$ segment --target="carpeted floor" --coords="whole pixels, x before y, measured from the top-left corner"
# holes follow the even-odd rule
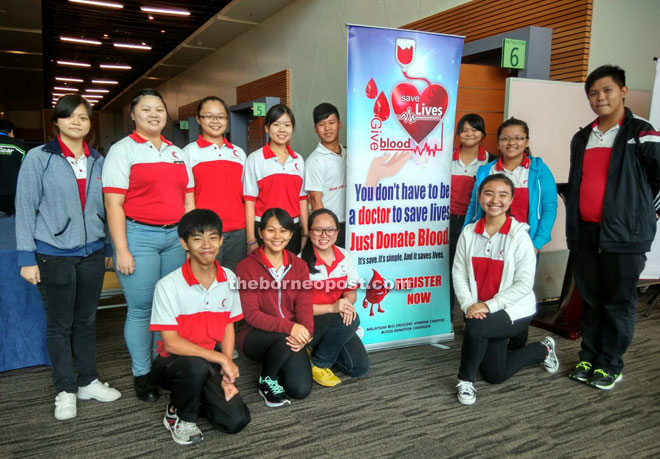
[[[60,423],[53,418],[54,391],[48,366],[0,373],[0,457],[66,458],[192,457],[228,458],[239,457],[273,458],[472,457],[660,457],[660,368],[657,349],[660,341],[660,307],[647,318],[642,317],[649,294],[640,298],[636,335],[627,355],[623,381],[612,391],[599,391],[569,380],[565,375],[576,362],[579,343],[556,337],[561,365],[559,374],[550,376],[539,367],[526,368],[501,386],[477,381],[477,403],[469,408],[458,403],[455,394],[456,374],[460,356],[462,324],[457,322],[456,338],[448,350],[426,346],[373,353],[371,375],[358,381],[345,376],[342,384],[332,389],[315,385],[309,398],[280,409],[266,408],[256,391],[257,365],[241,356],[237,361],[242,371],[238,386],[252,413],[252,422],[239,434],[227,435],[213,430],[205,420],[198,422],[206,440],[194,447],[177,446],[161,423],[167,397],[165,393],[157,403],[143,403],[134,396],[129,358],[122,337],[124,309],[106,310],[98,313],[98,366],[102,381],[108,381],[122,392],[122,399],[108,405],[94,401],[78,402],[78,418]],[[547,332],[531,327],[530,342],[542,338]]]

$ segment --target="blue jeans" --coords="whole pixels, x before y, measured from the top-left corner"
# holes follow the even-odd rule
[[[341,316],[335,312],[321,315],[314,316],[314,339],[311,345],[313,353],[312,364],[321,368],[329,368],[334,366],[347,375],[355,377],[365,376],[369,369],[369,359],[365,348],[361,340],[355,333],[360,323],[358,316],[349,326],[343,324]]]
[[[156,282],[163,277],[181,266],[185,261],[185,252],[179,241],[177,228],[165,229],[144,225],[126,220],[126,229],[128,248],[135,261],[135,271],[129,275],[117,273],[128,307],[124,331],[125,340],[132,360],[132,372],[134,376],[141,376],[149,373],[151,366],[151,359],[155,352],[156,341],[159,337],[159,333],[154,334],[149,329],[153,296]]]

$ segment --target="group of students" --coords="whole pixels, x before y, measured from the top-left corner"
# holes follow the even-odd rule
[[[320,104],[314,111],[315,130],[322,141],[306,162],[289,146],[296,118],[286,105],[273,106],[264,118],[268,144],[248,156],[227,140],[228,110],[223,100],[211,96],[200,101],[197,118],[203,134],[182,151],[160,135],[168,117],[163,98],[154,90],[141,90],[132,101],[130,113],[136,130],[113,146],[105,159],[83,141],[91,126],[91,106],[77,95],[60,98],[52,114],[57,138],[27,153],[19,174],[16,201],[16,230],[21,276],[39,287],[47,316],[47,343],[56,391],[55,417],[61,420],[76,417],[76,399],[117,400],[121,393],[98,380],[95,353],[95,313],[108,257],[112,256],[128,307],[124,334],[131,359],[137,397],[148,402],[158,399],[158,385],[172,391],[163,421],[177,443],[190,444],[204,439],[195,422],[200,414],[207,416],[212,425],[226,432],[239,432],[251,417],[235,386],[240,370],[232,360],[235,342],[245,356],[262,364],[257,391],[269,407],[283,406],[310,393],[312,380],[330,387],[340,382],[331,367],[358,378],[369,371],[369,359],[356,331],[360,321],[355,311],[357,270],[349,252],[342,248],[345,182],[345,150],[339,145],[340,115],[331,104]],[[552,337],[526,346],[528,325],[537,308],[532,286],[540,249],[549,241],[556,214],[556,186],[550,169],[529,150],[529,130],[525,122],[511,117],[497,129],[500,158],[490,161],[481,144],[486,132],[482,118],[471,113],[459,121],[456,134],[460,144],[453,156],[450,230],[453,291],[466,320],[457,385],[459,402],[470,405],[476,400],[475,377],[478,369],[487,382],[503,382],[524,366],[540,362],[548,373],[556,373],[559,365]],[[597,120],[575,136],[571,148],[571,167],[567,209],[567,235],[574,262],[576,283],[584,299],[581,360],[569,377],[608,390],[621,378],[622,356],[633,334],[636,280],[655,232],[654,197],[660,189],[660,133],[624,108],[625,75],[619,67],[603,66],[590,74],[584,87]],[[617,215],[602,211],[604,201],[615,204]],[[307,194],[311,197],[313,212],[308,216]],[[302,288],[311,279],[314,289]]]

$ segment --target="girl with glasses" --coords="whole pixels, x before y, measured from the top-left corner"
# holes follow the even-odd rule
[[[309,220],[309,240],[303,249],[301,257],[308,265],[312,285],[315,340],[309,344],[312,354],[312,379],[322,386],[334,386],[342,382],[330,368],[335,367],[344,373],[353,377],[365,376],[369,368],[369,360],[364,345],[356,333],[360,323],[354,306],[357,296],[355,291],[359,283],[358,273],[350,252],[335,245],[337,239],[339,223],[336,215],[328,209],[318,209],[311,214]]]

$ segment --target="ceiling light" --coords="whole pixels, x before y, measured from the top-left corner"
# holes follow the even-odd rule
[[[88,5],[105,7],[118,9],[122,9],[124,7],[123,4],[108,1],[92,0],[68,0],[72,3],[84,4]]]
[[[118,84],[118,82],[113,80],[98,80],[92,79],[91,82],[95,84],[107,84],[114,85]]]
[[[73,91],[77,92],[78,90],[78,88],[62,87],[58,86],[54,86],[53,88],[54,90],[63,91]]]
[[[161,7],[141,6],[140,10],[147,13],[164,14],[169,15],[186,16],[190,16],[190,11],[182,9],[165,8]]]
[[[100,41],[96,40],[79,38],[60,36],[61,41],[77,43],[93,45],[99,45],[103,44]]]
[[[84,81],[81,79],[72,78],[62,77],[55,77],[55,80],[59,81],[72,82],[78,83],[82,83]]]
[[[59,60],[58,59],[57,64],[62,65],[72,66],[81,67],[91,67],[91,65],[87,63],[77,62],[67,61]]]
[[[131,70],[131,66],[126,65],[104,64],[100,64],[100,68],[106,69],[125,70]]]
[[[154,20],[154,16],[150,15],[148,17],[149,20]]]
[[[109,93],[109,90],[105,89],[87,89],[84,91],[88,92],[97,93]]]
[[[81,96],[85,98],[96,99],[100,99],[104,97],[103,95],[91,94],[84,94]]]
[[[60,93],[53,92],[52,95],[54,98],[55,96],[59,97],[67,95],[68,94]]]
[[[113,43],[114,47],[119,48],[139,49],[140,50],[151,50],[152,48],[151,46],[138,44],[120,43]]]

